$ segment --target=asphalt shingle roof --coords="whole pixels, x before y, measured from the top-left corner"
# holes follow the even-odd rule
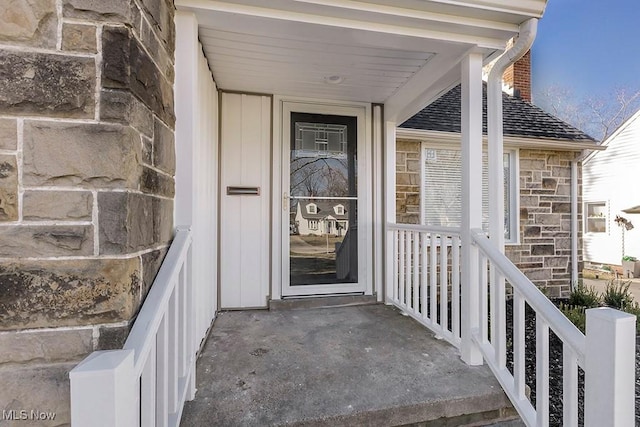
[[[523,137],[543,138],[553,140],[580,142],[595,141],[590,136],[530,103],[521,99],[503,93],[503,115],[504,135]],[[458,85],[399,126],[404,128],[461,133],[461,86]],[[487,133],[487,121],[486,84],[483,84],[483,133]]]

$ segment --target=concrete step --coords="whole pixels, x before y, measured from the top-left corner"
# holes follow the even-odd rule
[[[296,310],[317,308],[340,307],[375,304],[377,304],[376,296],[354,295],[336,295],[334,296],[313,297],[301,298],[287,298],[280,300],[271,300],[269,303],[269,310]]]

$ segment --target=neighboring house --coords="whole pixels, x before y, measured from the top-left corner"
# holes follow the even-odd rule
[[[582,150],[596,148],[596,142],[589,136],[530,103],[530,58],[528,54],[507,70],[504,77],[509,77],[512,91],[519,94],[521,98],[503,94],[503,104],[505,145],[504,156],[505,232],[506,254],[534,283],[547,291],[550,296],[567,295],[572,281],[576,281],[582,269],[581,251],[582,223],[580,210],[571,211],[572,201],[577,208],[581,202],[580,161]],[[397,131],[397,214],[400,222],[452,227],[460,226],[461,220],[460,85],[446,93],[439,99],[402,124]],[[483,185],[483,228],[488,230],[487,192],[487,160],[485,151]],[[571,226],[572,214],[577,224],[575,231]],[[572,183],[577,185],[577,194],[571,193]],[[486,135],[486,115],[483,128]],[[572,172],[572,163],[577,164]],[[486,90],[484,100],[486,109]]]
[[[594,264],[603,264],[620,265],[624,255],[640,258],[640,215],[635,211],[625,212],[640,204],[640,131],[640,111],[638,111],[601,144],[607,150],[592,153],[585,159],[583,169],[583,195],[585,219],[584,228],[584,261]],[[635,228],[628,230],[614,221],[618,215],[632,222]]]
[[[316,235],[321,236],[327,234],[337,236],[344,236],[348,229],[349,214],[347,208],[344,203],[321,200],[297,204],[294,229],[301,235]]]

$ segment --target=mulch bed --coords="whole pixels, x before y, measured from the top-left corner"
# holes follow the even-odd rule
[[[550,330],[549,345],[549,353],[550,379],[549,383],[550,395],[550,426],[562,426],[562,387],[562,370],[563,350],[562,341]],[[531,401],[535,408],[536,394],[535,384],[536,362],[536,332],[535,311],[525,304],[525,348],[526,382],[530,389]],[[513,341],[512,306],[512,301],[508,299],[506,309],[507,319],[507,341],[508,345],[507,358],[507,367],[513,374],[513,359],[510,345]],[[637,338],[636,346],[636,425],[640,425],[640,344]],[[578,390],[579,394],[579,424],[583,426],[584,382],[584,372],[579,368]],[[553,301],[557,303],[567,301]]]

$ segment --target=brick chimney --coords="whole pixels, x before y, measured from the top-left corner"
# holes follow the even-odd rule
[[[519,60],[507,68],[503,76],[503,87],[514,96],[522,99],[531,102],[531,52],[529,51]]]

